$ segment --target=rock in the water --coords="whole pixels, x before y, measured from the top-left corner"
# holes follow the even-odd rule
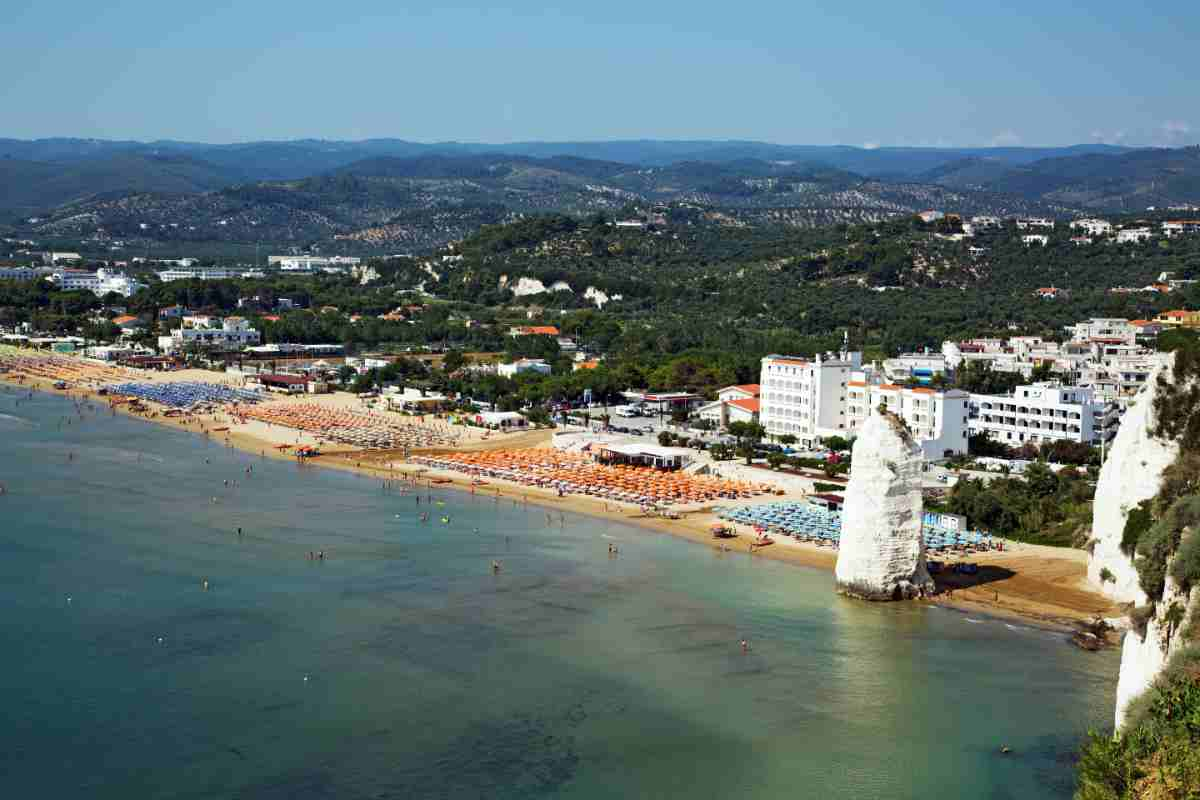
[[[1092,528],[1093,545],[1088,565],[1088,581],[1117,602],[1146,603],[1147,597],[1140,587],[1132,559],[1120,549],[1128,512],[1159,492],[1163,470],[1175,460],[1179,450],[1178,442],[1155,438],[1150,433],[1157,425],[1153,404],[1158,392],[1157,381],[1160,375],[1170,378],[1173,356],[1164,356],[1162,361],[1149,377],[1145,388],[1124,416],[1107,458],[1101,469],[1095,495]]]
[[[923,507],[921,494],[922,452],[898,418],[888,413],[878,413],[868,418],[854,443],[852,467],[842,519],[842,531],[835,575],[838,592],[868,600],[892,600],[909,599],[933,592],[934,585],[926,569],[922,525]]]

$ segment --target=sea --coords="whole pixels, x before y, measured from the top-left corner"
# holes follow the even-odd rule
[[[366,477],[234,451],[219,441],[117,415],[98,402],[79,410],[72,399],[0,387],[0,751],[4,796],[15,798],[762,798],[1068,798],[1074,789],[1073,760],[1087,729],[1110,724],[1119,655],[1078,651],[1061,634],[1002,619],[909,603],[871,604],[835,596],[830,573],[708,547],[624,524],[451,490],[402,491]]]

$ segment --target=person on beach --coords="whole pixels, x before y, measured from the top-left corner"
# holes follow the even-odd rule
[[[750,649],[747,639],[742,639],[740,643],[741,649],[743,653],[748,653]]]

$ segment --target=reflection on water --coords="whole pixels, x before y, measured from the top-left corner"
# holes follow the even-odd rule
[[[18,414],[34,424],[6,429],[0,453],[1,579],[6,601],[0,632],[0,694],[10,722],[0,729],[0,767],[18,796],[157,797],[745,797],[1070,797],[1072,753],[1082,731],[1109,718],[1117,657],[1076,652],[1055,633],[925,606],[865,604],[834,596],[828,573],[767,562],[577,516],[548,521],[543,509],[446,491],[386,492],[377,481],[248,456],[194,436],[100,413],[58,427],[72,407],[60,398],[22,399],[0,392],[0,414]],[[431,498],[444,501],[428,524],[419,521]]]

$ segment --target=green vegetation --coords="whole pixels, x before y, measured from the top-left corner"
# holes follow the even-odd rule
[[[1149,690],[1129,706],[1126,727],[1118,737],[1092,731],[1081,751],[1076,800],[1184,800],[1200,796],[1200,647],[1192,646],[1178,653]]]
[[[1022,478],[998,478],[986,483],[981,479],[959,480],[944,503],[949,511],[967,516],[971,527],[989,530],[994,534],[1031,543],[1079,547],[1085,543],[1090,527],[1094,486],[1089,477],[1073,470],[1063,470],[1055,474],[1045,464],[1038,462],[1028,466]]]

